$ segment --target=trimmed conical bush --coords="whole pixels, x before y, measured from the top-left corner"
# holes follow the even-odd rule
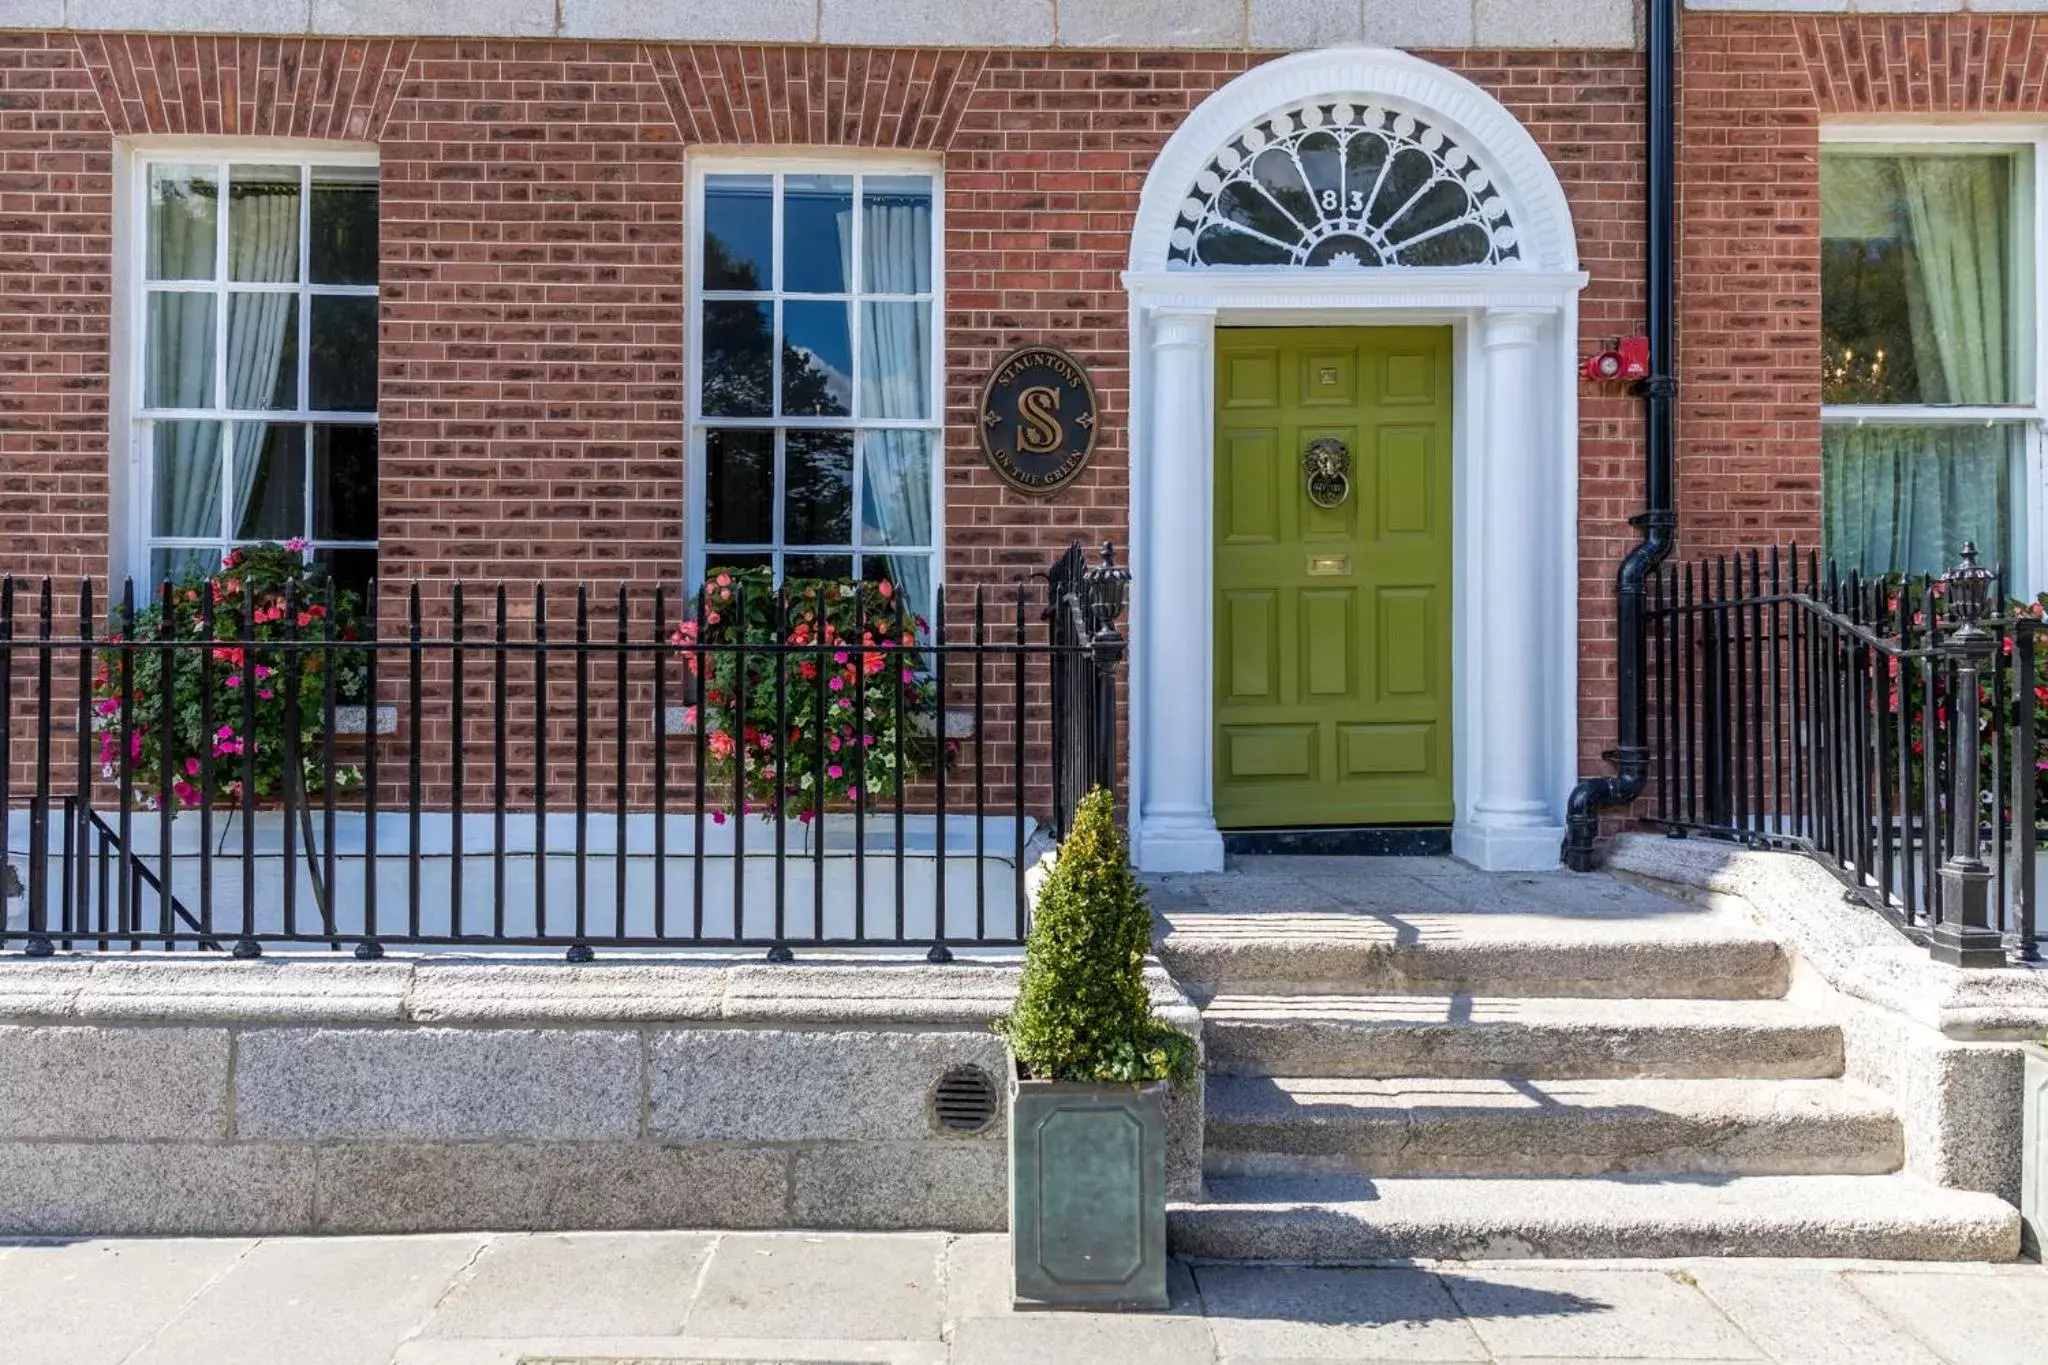
[[[1152,1013],[1142,967],[1151,942],[1152,922],[1143,892],[1128,864],[1124,839],[1114,822],[1113,797],[1099,787],[1082,799],[1075,823],[1043,885],[1028,940],[1020,995],[1012,1013],[995,1026],[1014,1052],[1020,1071],[1031,1079],[1076,1082],[1145,1082],[1188,1075],[1195,1060],[1190,1040]]]

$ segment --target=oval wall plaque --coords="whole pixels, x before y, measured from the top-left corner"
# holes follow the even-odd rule
[[[1006,483],[1023,492],[1043,496],[1059,492],[1079,475],[1092,455],[1097,429],[1097,399],[1092,383],[1079,363],[1061,349],[1047,345],[1028,345],[1013,351],[994,368],[982,390],[977,427],[978,441],[989,465]]]

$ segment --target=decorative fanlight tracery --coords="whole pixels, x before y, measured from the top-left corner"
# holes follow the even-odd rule
[[[1491,265],[1519,259],[1516,228],[1498,185],[1470,153],[1421,117],[1367,101],[1317,100],[1277,112],[1254,123],[1216,153],[1195,179],[1171,235],[1169,263],[1173,267],[1284,266],[1362,267]]]

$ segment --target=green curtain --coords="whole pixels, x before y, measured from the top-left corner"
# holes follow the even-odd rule
[[[1941,572],[1953,564],[1964,540],[1974,540],[1989,561],[2007,564],[2006,528],[2009,524],[2009,471],[2016,429],[2006,426],[1911,427],[1872,425],[1826,427],[1823,440],[1824,539],[1829,556],[1841,570],[1866,574]]]
[[[2010,158],[1994,154],[1882,157],[1847,155],[1828,158],[1823,179],[1822,231],[1829,236],[1893,242],[1903,255],[1907,312],[1922,401],[1934,404],[1994,404],[2015,401],[2007,301],[2011,231]],[[1828,554],[1843,570],[1933,572],[1952,564],[1964,539],[1974,539],[1986,556],[2007,563],[2013,427],[1870,425],[1828,427],[1823,434],[1823,517]]]

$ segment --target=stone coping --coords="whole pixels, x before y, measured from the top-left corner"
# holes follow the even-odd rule
[[[744,957],[623,955],[580,965],[515,955],[393,956],[369,963],[279,952],[258,960],[175,958],[163,955],[0,960],[0,1021],[272,1022],[493,1027],[542,1023],[591,1026],[664,1022],[792,1027],[983,1027],[1010,1008],[1021,976],[1021,955],[964,957],[945,965],[867,955],[819,953],[809,961],[770,965],[751,953]],[[1175,1026],[1199,1037],[1199,1013],[1155,960],[1146,969],[1156,1009]]]
[[[35,0],[0,0],[0,28],[357,36],[447,36],[951,47],[1274,51],[1365,43],[1394,47],[1626,48],[1636,44],[1635,0],[1241,0],[744,0],[323,0]]]
[[[1878,911],[1843,899],[1843,883],[1815,861],[1800,853],[1753,851],[1719,840],[1634,833],[1617,836],[1608,850],[1604,870],[1618,877],[1680,892],[1740,898],[1823,979],[1843,994],[1888,1008],[1960,1040],[2038,1039],[2048,1034],[2048,968],[2041,965],[1967,970],[1940,964],[1898,932]]]

